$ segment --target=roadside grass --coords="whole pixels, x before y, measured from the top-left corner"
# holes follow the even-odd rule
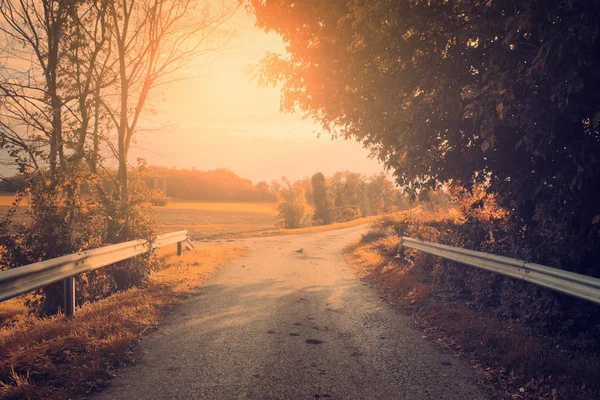
[[[27,309],[19,305],[19,299],[0,304],[0,315],[4,319],[0,329],[0,397],[4,399],[63,399],[77,397],[96,391],[107,385],[109,380],[116,375],[115,368],[135,362],[137,354],[135,350],[143,335],[156,329],[166,311],[194,293],[197,287],[221,265],[231,259],[245,255],[246,248],[197,244],[196,249],[177,256],[172,248],[163,248],[159,253],[162,267],[152,272],[147,287],[132,289],[77,308],[75,318],[66,320],[60,315],[47,318],[40,318],[27,313]]]
[[[600,398],[600,360],[597,356],[574,352],[562,343],[551,338],[543,337],[513,321],[498,320],[467,308],[459,302],[449,302],[432,294],[431,287],[405,268],[394,258],[400,238],[393,233],[370,241],[363,241],[348,246],[344,254],[347,261],[354,269],[359,277],[376,287],[391,304],[413,316],[416,327],[424,332],[423,337],[469,361],[486,386],[493,387],[498,397],[509,399],[582,399]],[[373,232],[372,237],[379,236]]]

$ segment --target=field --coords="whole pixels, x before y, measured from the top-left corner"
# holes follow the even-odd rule
[[[278,218],[274,203],[217,203],[173,201],[162,207],[155,207],[152,214],[156,225],[157,232],[161,233],[183,229],[188,230],[191,238],[195,240],[202,240],[220,238],[226,238],[246,235],[256,232],[262,232],[275,229]]]
[[[244,236],[257,232],[262,232],[277,229],[278,218],[274,203],[233,203],[211,202],[195,202],[175,200],[162,207],[155,207],[151,213],[158,234],[184,229],[188,230],[191,238],[195,240],[202,240],[228,237]],[[13,194],[0,194],[0,219],[6,215],[14,199]],[[25,207],[19,207],[15,221],[20,222],[25,220]],[[26,206],[26,202],[21,205]]]
[[[296,229],[283,229],[278,227],[278,217],[275,203],[237,203],[215,202],[194,202],[182,200],[175,200],[162,207],[154,207],[151,213],[158,234],[186,229],[193,240],[231,239],[241,237],[309,233],[325,230],[338,229],[370,222],[378,217],[375,216],[340,223]],[[0,194],[0,219],[4,216],[9,209],[14,197],[10,194]],[[25,207],[20,207],[17,213],[16,221],[25,221]]]

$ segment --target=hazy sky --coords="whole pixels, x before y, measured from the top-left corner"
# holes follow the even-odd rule
[[[368,159],[369,152],[354,141],[332,140],[326,134],[317,140],[319,129],[311,120],[304,120],[298,115],[280,114],[279,109],[279,90],[275,88],[260,88],[243,75],[247,64],[256,63],[266,51],[283,52],[283,43],[275,33],[266,34],[254,26],[254,18],[242,9],[226,24],[237,31],[236,37],[225,50],[212,57],[210,61],[197,60],[185,72],[186,80],[170,84],[161,92],[154,93],[145,125],[149,127],[159,125],[165,128],[140,133],[131,153],[131,162],[141,156],[151,164],[187,168],[195,167],[202,170],[223,167],[229,168],[239,175],[255,181],[277,179],[286,176],[293,180],[321,171],[327,175],[339,170],[348,170],[368,174],[381,172],[383,168],[377,161]]]

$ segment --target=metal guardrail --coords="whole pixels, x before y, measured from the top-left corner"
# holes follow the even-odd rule
[[[589,301],[600,305],[600,279],[533,263],[528,263],[521,260],[475,251],[428,242],[403,236],[399,245],[421,251],[447,259],[529,282],[563,293]]]
[[[87,272],[116,263],[150,251],[147,240],[140,239],[80,252],[23,266],[5,271],[0,271],[0,302],[63,280],[65,285],[64,296],[64,314],[68,316],[73,314],[75,307],[75,276]],[[189,247],[189,241],[186,229],[158,236],[152,243],[152,249],[158,248],[177,243],[177,253],[181,256],[183,243]]]

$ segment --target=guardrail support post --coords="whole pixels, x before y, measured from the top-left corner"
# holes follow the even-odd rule
[[[182,242],[177,242],[177,254],[179,257],[182,253]]]
[[[64,293],[63,291],[64,297],[64,315],[67,317],[71,317],[74,315],[75,305],[75,277],[70,277],[65,279],[64,280]]]

